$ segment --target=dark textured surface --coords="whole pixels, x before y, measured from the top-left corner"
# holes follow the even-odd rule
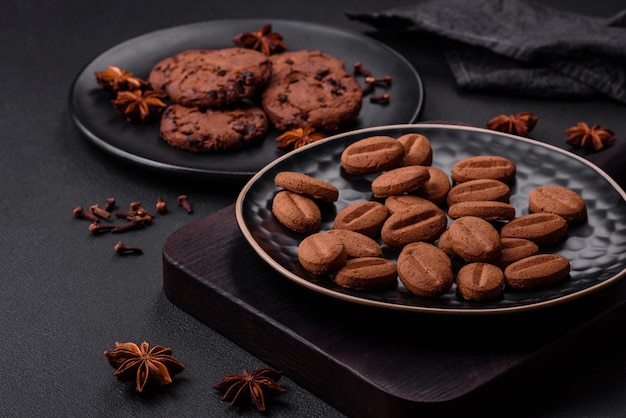
[[[448,313],[493,313],[532,309],[558,303],[580,296],[621,279],[626,273],[626,195],[620,187],[612,184],[603,172],[587,162],[561,150],[543,146],[538,142],[499,134],[488,130],[449,126],[415,126],[364,129],[353,134],[344,134],[295,153],[265,168],[246,186],[237,210],[242,229],[262,257],[281,274],[313,290],[336,297],[366,304],[381,305],[391,309]],[[433,300],[413,296],[399,281],[397,287],[380,291],[357,291],[344,289],[332,282],[328,276],[318,276],[307,273],[298,262],[297,249],[304,235],[290,231],[279,223],[271,212],[272,198],[278,190],[273,181],[275,174],[282,171],[299,171],[335,185],[340,190],[337,203],[320,205],[323,220],[321,230],[331,230],[335,215],[348,205],[361,201],[378,200],[372,197],[371,182],[379,173],[364,176],[347,174],[341,167],[341,154],[346,147],[357,140],[371,136],[382,135],[397,138],[408,133],[419,133],[429,138],[433,152],[433,166],[441,169],[449,175],[452,167],[458,160],[477,155],[496,155],[509,158],[517,168],[516,181],[511,187],[511,203],[515,206],[517,217],[528,213],[528,194],[538,186],[551,184],[569,188],[580,194],[588,204],[588,218],[586,222],[570,226],[566,240],[541,250],[559,254],[570,260],[571,270],[570,279],[556,286],[538,290],[521,292],[505,291],[503,298],[487,303],[470,303],[457,296],[455,284],[445,295]],[[398,253],[384,246],[386,257],[396,261]]]
[[[163,293],[162,245],[176,230],[234,203],[242,184],[204,180],[141,169],[103,152],[80,133],[73,123],[67,102],[73,79],[94,57],[125,40],[164,28],[213,19],[256,18],[305,20],[360,32],[384,42],[408,58],[423,79],[426,97],[422,120],[452,120],[479,126],[497,114],[532,110],[540,119],[531,137],[566,149],[563,130],[581,120],[612,128],[620,138],[611,149],[595,154],[575,151],[597,163],[625,187],[626,124],[625,107],[608,100],[532,100],[508,94],[469,94],[457,90],[437,40],[378,34],[365,25],[346,20],[344,10],[369,11],[412,3],[405,1],[341,0],[294,3],[290,0],[202,2],[196,0],[111,2],[6,0],[0,14],[0,137],[4,146],[0,157],[0,348],[2,369],[0,415],[11,417],[33,416],[94,417],[98,416],[259,417],[253,408],[229,408],[210,387],[224,375],[264,365],[260,359],[172,304]],[[623,345],[616,339],[625,333],[624,315],[619,315],[580,352],[578,343],[562,351],[575,353],[575,361],[554,361],[550,367],[530,377],[517,391],[500,394],[472,408],[478,412],[506,397],[507,403],[491,409],[527,417],[612,417],[624,415],[626,393],[626,364]],[[166,390],[147,396],[137,396],[129,383],[118,382],[102,354],[117,341],[143,341],[168,346],[187,367]],[[74,206],[100,203],[113,194],[122,208],[137,199],[150,208],[159,194],[169,202],[171,213],[157,218],[151,227],[122,237],[127,244],[143,247],[143,256],[119,258],[111,252],[117,236],[90,237],[86,223],[71,217]],[[340,417],[342,413],[287,377],[281,380],[288,391],[269,405],[271,417]],[[623,8],[623,0],[585,1],[550,0],[545,2],[567,10],[607,17]],[[181,211],[172,201],[180,193],[188,194],[195,210],[191,216]],[[223,262],[248,264],[250,250]],[[421,338],[420,328],[407,323],[404,330]],[[460,350],[467,350],[471,340],[450,342]],[[300,315],[296,305],[290,314],[275,308],[286,319]],[[371,358],[369,353],[360,351],[349,355]],[[215,314],[226,323],[230,320],[222,311]],[[245,290],[262,294],[263,286]],[[375,367],[387,367],[371,359]],[[581,308],[582,318],[589,310]]]

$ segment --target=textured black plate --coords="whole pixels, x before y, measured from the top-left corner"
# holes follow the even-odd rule
[[[215,49],[235,46],[230,39],[241,32],[260,29],[268,20],[236,20],[212,21],[191,24],[153,32],[124,42],[102,53],[83,68],[74,81],[70,94],[70,108],[74,121],[87,138],[106,151],[126,160],[146,167],[162,170],[205,175],[212,177],[238,177],[247,179],[267,164],[284,153],[276,148],[277,131],[272,131],[263,143],[238,152],[200,155],[173,148],[159,138],[158,122],[143,126],[128,123],[112,107],[109,94],[98,87],[94,73],[113,65],[132,72],[139,77],[146,78],[154,64],[160,60],[186,49],[198,48]],[[281,33],[289,50],[312,49],[321,50],[344,60],[347,70],[351,72],[353,63],[360,61],[376,76],[390,75],[394,84],[387,90],[392,98],[388,106],[371,104],[366,98],[359,116],[352,129],[383,125],[415,122],[420,114],[424,98],[422,82],[418,74],[408,61],[382,43],[360,34],[348,32],[324,25],[303,22],[272,20],[273,31]]]
[[[337,298],[357,303],[401,310],[453,314],[480,314],[519,311],[549,306],[579,297],[613,283],[626,275],[626,193],[601,170],[585,160],[565,151],[536,141],[477,128],[420,124],[371,128],[338,135],[297,151],[270,164],[251,179],[242,190],[236,204],[237,222],[244,236],[258,254],[273,268],[282,275],[307,288]],[[299,171],[330,182],[340,189],[339,199],[335,204],[324,206],[322,230],[331,229],[335,213],[353,202],[372,199],[370,184],[375,175],[353,177],[340,168],[340,155],[347,145],[360,139],[374,135],[388,135],[396,138],[408,132],[421,133],[429,138],[433,149],[433,165],[449,173],[454,163],[463,158],[475,155],[500,155],[511,159],[517,166],[517,179],[511,190],[511,202],[516,208],[518,216],[528,212],[527,201],[529,192],[540,185],[553,184],[568,187],[581,194],[588,207],[588,221],[570,228],[566,240],[548,250],[569,258],[571,266],[571,277],[561,284],[545,289],[529,291],[506,291],[502,299],[487,303],[470,303],[457,297],[455,285],[446,295],[436,299],[426,299],[412,295],[398,282],[398,287],[383,291],[352,291],[337,287],[329,278],[308,274],[297,261],[297,246],[304,236],[290,231],[277,222],[271,212],[271,201],[278,190],[272,180],[279,171]],[[396,261],[397,252],[385,249],[386,256]]]

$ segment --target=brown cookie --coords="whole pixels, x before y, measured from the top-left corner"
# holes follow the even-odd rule
[[[302,233],[309,234],[319,231],[321,226],[321,213],[319,208],[313,200],[305,196],[285,190],[277,193],[274,197],[272,204],[272,212],[281,224],[294,231]]]
[[[410,243],[419,241],[428,242],[432,242],[436,240],[446,228],[447,220],[445,213],[438,207],[433,208],[425,205],[417,205],[391,215],[384,223],[381,230],[381,237],[383,242],[388,246],[392,248],[401,248]]]
[[[509,265],[504,272],[506,285],[514,289],[535,289],[549,286],[559,282],[567,278],[570,272],[570,264],[566,257],[556,254],[540,254],[524,258]]]
[[[497,230],[487,221],[474,216],[467,216],[456,219],[450,224],[448,238],[455,253],[468,262],[490,262],[498,259],[501,252],[501,240]]]
[[[429,172],[426,167],[420,166],[406,166],[392,169],[381,174],[374,179],[371,184],[372,193],[375,198],[385,198],[391,196],[404,194],[416,190],[425,184],[430,177]]]
[[[502,244],[500,258],[493,263],[503,268],[514,262],[539,253],[539,247],[533,242],[529,240],[520,238],[501,238],[501,242]]]
[[[347,252],[341,240],[337,237],[323,232],[319,232],[308,236],[302,240],[298,247],[297,253],[300,264],[308,271],[314,274],[327,274],[335,272],[344,266],[347,260]]]
[[[255,143],[265,138],[269,130],[269,124],[266,116],[261,109],[252,105],[242,103],[236,107],[212,110],[184,106],[175,104],[167,107],[161,117],[160,130],[160,137],[173,147],[197,153],[237,151],[249,144]]]
[[[502,226],[500,233],[502,238],[522,238],[527,239],[542,247],[549,246],[555,244],[567,236],[568,226],[564,218],[558,215],[550,213],[531,213],[514,219]]]
[[[402,164],[404,166],[416,165],[429,166],[432,164],[433,153],[430,142],[426,136],[414,133],[413,133],[403,135],[397,139],[405,148],[405,152]]]
[[[285,171],[277,174],[274,179],[274,184],[287,190],[327,202],[333,202],[337,201],[339,193],[338,189],[330,183],[299,172]]]
[[[227,48],[223,49],[200,49],[186,50],[162,60],[153,67],[149,75],[148,80],[154,90],[165,94],[175,103],[191,107],[222,107],[251,97],[269,82],[272,71],[270,60],[262,53],[248,48]]]
[[[432,166],[425,167],[429,173],[429,179],[424,183],[425,184],[411,193],[416,196],[424,198],[440,206],[446,203],[447,196],[451,188],[451,184],[450,179],[446,173],[440,168]]]
[[[397,283],[397,269],[395,263],[384,258],[376,257],[362,257],[347,260],[346,264],[335,274],[334,280],[339,286],[359,290],[377,290],[387,288]]]
[[[562,217],[569,223],[575,223],[583,221],[587,218],[587,211],[586,204],[582,197],[576,192],[566,187],[554,185],[546,185],[537,187],[529,193],[528,204],[529,202],[529,210],[536,213],[541,212],[553,213]]]
[[[361,201],[349,205],[338,212],[334,220],[333,229],[346,229],[358,232],[370,237],[374,237],[378,235],[385,221],[389,215],[387,210],[383,204],[375,201]]]
[[[510,187],[506,184],[500,181],[492,179],[476,179],[454,185],[449,191],[447,197],[447,202],[449,206],[462,201],[499,201],[509,203],[510,199]]]
[[[406,195],[391,196],[387,197],[384,202],[385,207],[387,208],[390,214],[393,214],[400,211],[416,206],[420,205],[424,205],[430,208],[437,209],[438,207],[435,203],[427,199],[410,194],[404,194]]]
[[[468,201],[464,202],[459,202],[454,204],[448,208],[448,216],[454,219],[466,216],[474,216],[489,221],[507,221],[515,218],[515,207],[508,203],[496,201]]]
[[[408,291],[418,296],[430,298],[436,298],[448,292],[452,285],[454,276],[450,259],[444,252],[432,244],[421,242],[416,242],[408,245],[403,248],[398,257],[397,266],[398,276]]]
[[[326,231],[326,233],[337,236],[343,243],[347,251],[347,255],[351,258],[366,257],[382,257],[383,255],[382,249],[378,242],[370,237],[355,231],[343,229],[333,229]]]
[[[461,183],[472,180],[481,179],[494,179],[510,185],[515,180],[516,172],[516,166],[512,161],[502,156],[489,155],[487,156],[474,156],[466,158],[456,162],[451,169],[451,174],[452,180],[456,183]]]
[[[300,50],[275,54],[270,57],[273,69],[271,79],[261,96],[261,105],[276,128],[281,131],[297,128],[313,128],[319,131],[336,131],[354,121],[358,116],[362,103],[362,92],[360,86],[354,77],[346,71],[342,60],[321,51]]]
[[[341,154],[341,164],[345,171],[351,174],[368,174],[375,173],[396,168],[400,166],[404,153],[404,146],[392,137],[386,136],[372,136],[357,141],[347,146]]]
[[[504,274],[502,270],[494,265],[486,263],[475,262],[463,266],[458,272],[456,278],[457,290],[463,299],[480,302],[494,300],[501,296],[504,290],[505,284]]]

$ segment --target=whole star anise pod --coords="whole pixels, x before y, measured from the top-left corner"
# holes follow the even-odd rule
[[[145,389],[148,382],[154,382],[160,386],[170,384],[172,380],[171,376],[184,371],[184,365],[179,361],[171,356],[173,350],[160,346],[155,346],[149,350],[149,344],[144,341],[139,347],[134,343],[130,342],[124,343],[115,342],[115,350],[107,350],[104,353],[110,365],[116,369],[114,374],[119,380],[124,381],[135,380],[135,388],[137,392],[141,392]]]
[[[322,133],[316,132],[314,128],[296,128],[296,129],[285,132],[276,138],[276,141],[280,143],[276,146],[280,149],[285,149],[293,146],[293,149],[296,149],[324,138],[325,137]]]
[[[591,128],[585,122],[578,122],[577,125],[566,129],[565,131],[568,136],[567,143],[574,146],[584,148],[591,149],[594,151],[598,151],[613,143],[616,139],[615,135],[611,130],[602,127],[595,123]]]
[[[245,48],[252,49],[262,52],[268,56],[274,53],[285,51],[287,48],[280,33],[272,32],[272,25],[268,23],[263,26],[260,30],[252,32],[242,32],[231,39],[237,46]]]
[[[486,127],[489,129],[511,134],[514,134],[522,136],[527,136],[530,131],[534,128],[538,120],[538,118],[531,112],[523,112],[516,114],[506,115],[502,114],[493,118],[486,123]]]
[[[132,91],[119,91],[116,97],[112,102],[115,109],[122,113],[129,122],[135,121],[146,122],[158,115],[160,115],[166,107],[166,104],[161,100],[163,96],[151,90],[136,90]]]
[[[224,377],[220,382],[216,383],[213,387],[223,393],[221,400],[230,402],[232,405],[236,405],[244,398],[249,398],[251,402],[261,412],[266,411],[265,398],[277,396],[285,392],[287,390],[276,383],[282,375],[282,371],[266,368],[261,368],[249,373],[245,370],[239,375],[235,374]]]
[[[107,70],[95,72],[95,75],[97,82],[101,88],[115,92],[123,90],[134,90],[146,88],[149,84],[148,82],[140,78],[136,77],[130,72],[115,66],[107,66]]]

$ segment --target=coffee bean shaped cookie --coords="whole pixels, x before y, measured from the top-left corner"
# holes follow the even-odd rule
[[[501,238],[502,247],[500,256],[498,260],[493,263],[503,268],[514,262],[526,257],[538,254],[539,252],[539,247],[533,242],[529,240],[520,238]]]
[[[332,229],[327,231],[325,233],[337,236],[343,243],[347,251],[347,255],[351,258],[368,257],[382,257],[383,255],[382,249],[378,242],[371,238],[365,235],[355,231],[343,229]]]
[[[457,184],[450,189],[447,196],[447,202],[449,206],[459,202],[468,201],[499,201],[509,203],[510,199],[510,187],[506,184],[500,181],[492,179],[476,179]]]
[[[452,180],[456,183],[461,183],[472,180],[481,179],[494,179],[510,185],[515,180],[516,172],[516,166],[512,161],[504,157],[488,155],[490,156],[474,156],[466,158],[456,162],[451,169],[451,174]]]
[[[377,290],[387,288],[397,283],[397,269],[395,263],[384,258],[376,257],[362,257],[347,260],[346,264],[335,274],[334,280],[339,286],[359,290]]]
[[[274,178],[274,184],[287,190],[327,202],[333,202],[337,201],[339,194],[338,189],[330,183],[299,172],[285,171],[277,174]]]
[[[442,250],[431,244],[422,242],[410,243],[402,249],[398,257],[397,265],[398,275],[401,281],[408,291],[418,296],[429,298],[436,298],[448,292],[452,286],[454,277],[451,262],[448,256]]]
[[[558,254],[540,254],[524,258],[509,265],[504,272],[506,284],[509,287],[515,289],[534,289],[546,287],[565,280],[569,276],[570,270],[570,264],[568,259]]]
[[[404,146],[405,150],[404,157],[402,163],[403,166],[417,165],[428,166],[432,164],[433,153],[431,144],[427,137],[423,135],[415,133],[410,133],[401,136],[397,140]]]
[[[522,238],[527,239],[542,247],[553,245],[565,238],[567,234],[568,228],[567,222],[561,216],[550,213],[531,213],[514,219],[505,224],[501,229],[500,233],[502,238]]]
[[[501,250],[501,240],[497,230],[487,221],[474,216],[467,216],[456,219],[450,224],[448,237],[454,252],[468,262],[490,262],[495,260],[500,256]]]
[[[446,173],[440,168],[432,166],[425,167],[429,173],[429,179],[421,187],[410,193],[416,196],[424,198],[440,206],[446,203],[447,196],[451,188],[451,184],[450,179]]]
[[[392,214],[384,223],[381,230],[381,240],[388,246],[392,248],[401,248],[410,243],[418,241],[431,242],[435,241],[446,228],[447,220],[445,213],[438,207],[433,208],[425,205],[414,206],[402,211]]]
[[[385,206],[381,203],[373,201],[361,201],[349,205],[338,212],[335,218],[333,226],[334,229],[346,229],[358,232],[370,237],[375,237],[379,234],[384,222],[388,218],[389,214]]]
[[[464,265],[458,272],[456,278],[457,290],[463,299],[479,302],[495,300],[502,295],[505,287],[505,280],[503,271],[495,265],[484,263],[476,262]]]
[[[280,191],[274,197],[272,204],[272,212],[279,222],[286,227],[294,231],[306,234],[310,234],[319,231],[321,226],[321,211],[315,202],[311,199],[305,196],[287,191]]]
[[[416,206],[420,205],[424,205],[430,208],[437,209],[438,207],[435,203],[427,199],[410,194],[404,194],[406,195],[391,196],[387,197],[384,202],[385,207],[387,208],[390,214],[397,212]]]
[[[338,237],[323,232],[319,232],[308,236],[302,240],[298,247],[298,259],[302,266],[308,271],[314,274],[327,274],[335,272],[344,266],[347,260],[347,252],[342,242]]]
[[[341,165],[345,171],[351,174],[368,174],[375,173],[399,167],[402,161],[404,154],[404,146],[395,139],[387,136],[374,136],[359,140],[351,144],[345,148],[341,155]]]
[[[424,185],[430,177],[429,171],[424,166],[406,166],[392,169],[381,174],[372,181],[371,186],[372,193],[375,198],[385,198],[389,196],[400,195],[410,192]]]
[[[448,208],[448,216],[454,219],[466,216],[474,216],[489,221],[507,221],[515,218],[515,207],[508,203],[493,201],[467,201],[455,203]]]
[[[537,187],[529,193],[528,203],[530,212],[536,213],[541,212],[553,213],[562,217],[569,223],[575,223],[583,221],[587,218],[587,213],[586,204],[582,197],[576,192],[566,187],[553,185],[546,185]]]

